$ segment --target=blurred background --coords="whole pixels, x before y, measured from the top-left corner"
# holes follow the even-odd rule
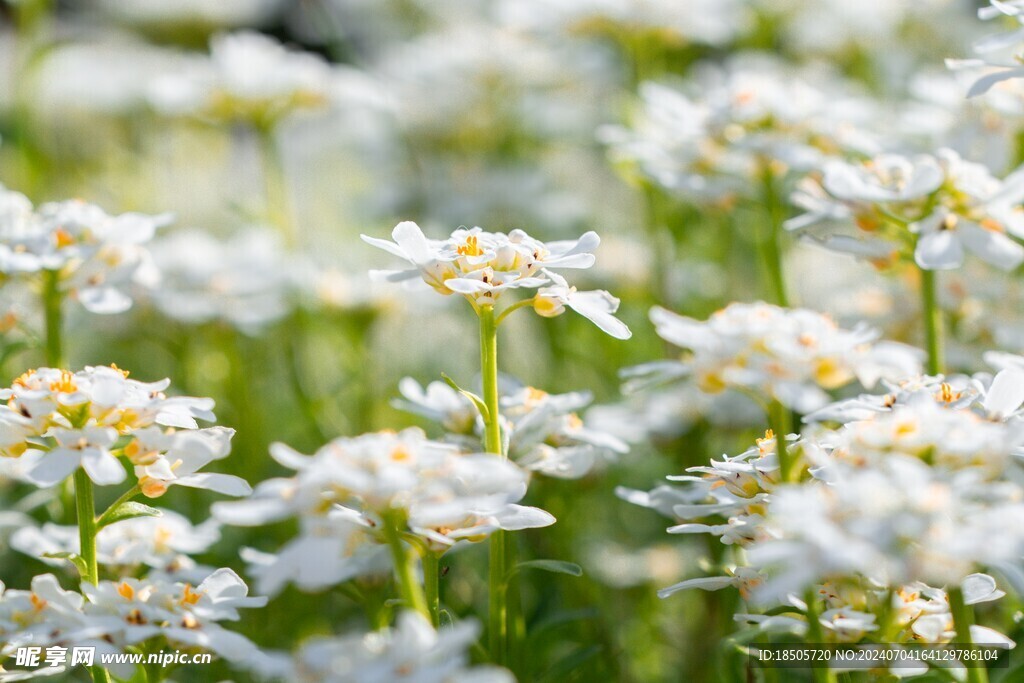
[[[632,442],[631,453],[580,480],[535,479],[528,498],[560,520],[552,529],[524,534],[530,555],[579,562],[583,578],[542,575],[524,585],[534,680],[731,681],[727,644],[734,597],[691,590],[660,601],[656,589],[708,571],[722,556],[719,544],[665,535],[666,519],[617,499],[616,485],[646,489],[712,456],[744,450],[766,427],[747,406],[710,405],[687,394],[622,397],[619,369],[671,355],[646,318],[654,303],[702,319],[732,300],[773,299],[756,254],[761,225],[797,213],[786,201],[796,180],[827,156],[953,147],[1001,175],[1021,162],[1024,96],[1013,80],[973,101],[942,59],[970,54],[970,43],[987,32],[970,0],[577,0],[9,0],[0,3],[0,183],[38,202],[79,197],[115,212],[174,213],[175,219],[150,249],[163,278],[126,313],[98,318],[74,308],[67,323],[71,366],[115,363],[144,381],[170,376],[176,392],[216,398],[219,423],[237,428],[232,456],[219,467],[255,483],[283,472],[266,454],[272,440],[310,452],[334,436],[426,423],[391,406],[401,377],[433,382],[444,372],[470,385],[478,362],[476,322],[461,303],[370,282],[367,270],[394,264],[359,239],[359,233],[385,237],[399,220],[415,220],[434,238],[463,225],[504,232],[518,227],[543,240],[566,239],[594,229],[603,237],[596,268],[581,274],[580,289],[606,288],[621,299],[620,317],[635,331],[630,342],[612,340],[579,316],[513,318],[502,336],[502,370],[541,390],[593,392],[595,406],[583,418]],[[782,236],[791,303],[830,313],[843,325],[864,319],[894,339],[915,343],[916,305],[902,300],[890,274]],[[953,364],[970,365],[984,348],[1024,351],[1019,295],[1006,290],[1007,277],[968,269],[943,280],[943,304],[954,320]],[[242,620],[240,628],[263,647],[286,648],[311,635],[364,627],[362,612],[339,591],[310,596],[291,589]],[[8,379],[43,362],[31,339],[37,313],[29,297],[4,289],[2,371]],[[471,547],[445,557],[444,600],[456,614],[484,613],[486,550]],[[295,530],[283,524],[260,529],[229,529],[203,562],[243,570],[238,548],[277,549]],[[686,130],[696,115],[659,100],[654,81],[701,104],[718,137],[704,138]],[[0,556],[0,577],[19,587],[46,567],[9,549]],[[214,496],[178,488],[161,503],[203,521]],[[24,507],[25,488],[0,486],[3,508]],[[216,666],[195,675],[233,676]],[[757,169],[771,168],[767,189]],[[282,43],[296,60],[281,60]]]

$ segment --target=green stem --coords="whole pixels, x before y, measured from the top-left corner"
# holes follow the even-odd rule
[[[85,562],[86,574],[82,579],[95,585],[98,581],[98,572],[96,554],[96,525],[94,495],[92,482],[84,469],[78,468],[74,475],[77,518],[79,530],[80,548],[80,555]]]
[[[776,400],[772,400],[769,409],[769,416],[770,424],[776,440],[776,448],[779,464],[781,481],[785,482],[790,481],[797,473],[793,471],[793,463],[787,445],[786,436],[793,431],[793,418],[791,410]]]
[[[517,648],[512,641],[523,631],[517,581],[510,571],[515,564],[515,547],[508,532],[499,529],[490,539],[489,578],[489,644],[493,661],[500,665],[507,665]],[[479,307],[481,363],[484,402],[488,413],[488,418],[485,424],[485,450],[506,459],[501,432],[498,381],[497,330],[498,324],[492,304]]]
[[[958,586],[948,589],[948,597],[958,644],[967,645],[973,644],[969,627],[974,624],[973,608],[965,604],[961,588]],[[987,669],[982,665],[969,666],[965,664],[968,683],[988,683]]]
[[[783,227],[785,209],[778,194],[773,173],[769,165],[765,164],[765,168],[763,172],[763,199],[767,213],[767,229],[762,238],[762,251],[771,292],[774,301],[778,306],[788,307],[789,303],[786,288],[780,240]]]
[[[430,614],[430,619],[435,627],[440,626],[440,604],[439,579],[440,555],[427,549],[423,554],[422,561],[423,573],[427,607]]]
[[[927,372],[932,375],[943,373],[943,326],[942,313],[937,301],[936,280],[936,273],[930,270],[920,269],[921,281],[922,311],[925,331],[926,345],[928,355]]]
[[[59,289],[59,271],[53,270],[45,270],[43,277],[43,299],[45,323],[45,358],[48,366],[54,368],[63,368],[65,364],[62,338],[62,295]]]
[[[805,594],[805,601],[807,606],[806,613],[808,624],[808,642],[818,645],[824,644],[824,638],[817,607],[816,598],[813,589],[809,589]],[[813,677],[816,683],[836,683],[835,672],[830,669],[827,665],[822,667],[811,669]]]
[[[415,569],[415,556],[410,553],[401,537],[400,526],[401,520],[396,513],[390,512],[384,516],[383,532],[391,552],[396,579],[398,583],[400,594],[407,607],[413,609],[418,612],[429,620],[431,619],[423,589],[417,580]]]

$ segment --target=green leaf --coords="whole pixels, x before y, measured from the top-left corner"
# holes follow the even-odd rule
[[[536,569],[553,573],[565,574],[570,576],[579,577],[583,575],[583,570],[579,565],[571,562],[557,560],[543,559],[521,562],[515,565],[509,574],[509,578],[523,569]]]
[[[478,410],[486,423],[490,422],[489,412],[482,398],[473,393],[463,389],[450,377],[446,374],[442,373],[442,378],[447,384],[472,402]]]
[[[582,646],[557,662],[541,676],[540,681],[564,681],[568,678],[570,674],[579,669],[600,653],[602,649],[600,645],[593,645],[589,646]]]
[[[87,566],[85,560],[81,556],[76,553],[66,552],[54,552],[52,553],[44,553],[41,557],[51,559],[59,559],[66,560],[74,564],[80,575],[84,579],[87,575]]]
[[[126,501],[115,507],[107,510],[97,521],[97,530],[116,522],[139,517],[158,517],[162,515],[161,511],[145,504],[132,501]]]

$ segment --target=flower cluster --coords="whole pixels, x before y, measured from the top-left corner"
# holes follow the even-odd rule
[[[680,316],[659,307],[652,309],[651,317],[662,339],[688,351],[682,360],[656,362],[628,369],[624,374],[634,388],[658,381],[689,378],[705,393],[716,393],[729,389],[775,400],[797,412],[806,413],[821,407],[829,401],[825,390],[841,387],[855,380],[869,388],[883,378],[897,379],[920,371],[920,353],[906,345],[878,340],[879,332],[863,326],[848,330],[841,329],[827,316],[805,309],[786,309],[763,303],[732,303],[703,322]]]
[[[251,526],[297,517],[302,521],[302,534],[275,556],[250,552],[248,556],[268,590],[279,589],[289,579],[309,589],[321,588],[387,568],[381,561],[382,535],[394,514],[401,518],[402,529],[431,550],[443,551],[462,541],[480,541],[498,529],[513,530],[548,526],[556,520],[540,509],[517,504],[526,491],[526,475],[515,465],[492,454],[466,454],[454,445],[428,440],[420,430],[410,428],[401,432],[382,432],[331,441],[312,456],[303,456],[282,444],[275,444],[270,454],[282,465],[298,472],[294,477],[268,480],[258,485],[251,497],[240,501],[214,504],[214,517],[227,524]],[[314,559],[326,556],[333,558],[328,564]]]
[[[573,479],[585,476],[603,461],[612,459],[628,451],[628,445],[619,438],[598,428],[586,425],[576,412],[591,404],[592,397],[587,393],[550,394],[541,390],[506,381],[500,403],[504,420],[503,431],[507,436],[509,457],[525,469],[556,478]],[[447,439],[464,445],[471,450],[480,450],[483,436],[483,422],[471,400],[444,382],[432,382],[424,388],[412,378],[405,378],[399,386],[403,399],[395,402],[396,407],[421,415],[437,423],[445,430]]]
[[[464,622],[438,632],[422,616],[414,612],[402,612],[393,627],[376,632],[335,637],[321,637],[310,639],[292,656],[272,654],[259,658],[257,674],[302,683],[389,683],[393,682],[452,683],[467,681],[474,683],[510,683],[515,679],[505,670],[487,666],[470,665],[467,650],[476,640],[479,630],[475,623]]]
[[[322,109],[330,106],[339,94],[352,87],[370,92],[356,72],[332,66],[318,55],[289,49],[270,37],[259,33],[243,32],[216,35],[211,39],[209,59],[195,58],[188,67],[164,75],[154,81],[148,97],[156,110],[168,115],[186,115],[214,121],[248,121],[259,126],[271,126],[281,119],[297,111]]]
[[[81,467],[96,484],[107,485],[122,483],[127,477],[121,456],[131,464],[143,495],[159,498],[173,484],[208,489],[231,495],[245,495],[250,489],[243,479],[230,475],[199,472],[212,461],[227,456],[234,431],[223,427],[198,428],[197,420],[213,421],[212,399],[165,396],[170,380],[148,383],[128,379],[128,373],[117,368],[99,366],[76,372],[45,367],[25,373],[9,388],[0,390],[0,400],[7,402],[0,407],[0,455],[28,460],[24,478],[41,487],[56,485]]]
[[[94,205],[76,200],[44,204],[35,209],[25,196],[0,186],[0,279],[30,279],[42,286],[38,279],[42,273],[53,273],[56,280],[56,291],[74,296],[87,310],[96,313],[118,313],[128,309],[133,303],[126,289],[134,283],[154,285],[158,276],[145,245],[152,239],[157,229],[171,222],[168,215],[151,216],[137,213],[129,213],[113,216]]]
[[[83,585],[83,594],[63,590],[53,575],[45,574],[34,577],[30,590],[4,590],[0,596],[0,635],[4,643],[0,656],[10,656],[19,646],[93,646],[99,654],[124,653],[130,648],[137,650],[158,649],[163,641],[181,649],[211,652],[233,663],[249,662],[259,655],[259,649],[244,636],[224,628],[218,622],[239,620],[238,608],[263,607],[267,598],[249,596],[245,583],[230,569],[218,569],[196,586],[168,580],[131,578]],[[128,679],[134,672],[134,664],[110,664],[115,675]]]
[[[667,190],[695,201],[751,194],[767,170],[774,173],[791,169],[804,172],[818,168],[828,159],[847,154],[870,154],[879,147],[875,137],[865,131],[876,110],[869,101],[848,94],[857,88],[835,86],[835,74],[790,70],[777,61],[758,56],[734,59],[722,67],[702,65],[683,90],[656,82],[643,83],[639,89],[640,107],[631,127],[606,126],[599,131],[614,160],[636,165],[645,177]]]
[[[1018,170],[1000,181],[985,166],[964,160],[952,150],[944,149],[934,155],[902,156],[888,153],[863,162],[834,161],[825,165],[820,178],[805,178],[792,201],[807,212],[787,222],[786,228],[808,234],[822,243],[825,247],[875,261],[881,266],[912,258],[922,269],[937,270],[959,268],[967,251],[997,268],[1012,270],[1024,262],[1024,247],[1013,238],[1024,239],[1024,217],[1017,208],[1024,197],[1024,172]],[[843,228],[855,227],[853,234]]]
[[[577,240],[544,243],[517,229],[508,234],[487,232],[478,227],[456,229],[447,240],[433,240],[426,238],[419,226],[412,222],[402,222],[392,232],[393,242],[363,235],[364,241],[408,262],[413,268],[396,271],[376,271],[376,275],[392,282],[402,282],[418,278],[443,295],[462,294],[476,306],[493,305],[504,291],[515,289],[538,289],[533,301],[536,312],[545,317],[557,316],[568,307],[585,316],[610,335],[624,340],[630,336],[628,328],[613,316],[620,302],[605,291],[579,292],[554,270],[561,269],[583,269],[591,267],[595,261],[593,253],[601,241],[596,233],[588,232]]]

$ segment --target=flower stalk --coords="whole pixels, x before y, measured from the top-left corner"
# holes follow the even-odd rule
[[[973,644],[970,629],[974,622],[973,609],[965,603],[961,587],[957,586],[948,589],[948,599],[954,623],[958,643],[967,646]],[[987,671],[983,664],[976,662],[974,666],[966,666],[967,683],[988,683]]]
[[[773,302],[782,307],[789,307],[789,302],[786,287],[780,241],[784,216],[784,208],[775,183],[775,177],[770,165],[765,163],[762,181],[762,195],[767,214],[767,220],[762,240],[761,249],[769,282],[770,292]]]
[[[921,282],[922,310],[924,324],[927,355],[927,372],[932,375],[942,374],[943,370],[943,326],[942,313],[938,305],[937,296],[936,275],[934,271],[920,268]]]
[[[96,545],[97,524],[93,484],[88,474],[83,468],[79,467],[75,472],[73,478],[76,515],[79,534],[79,553],[84,565],[83,581],[96,585],[99,579]],[[59,270],[46,270],[44,274],[43,287],[43,302],[45,325],[45,358],[47,365],[53,368],[63,368],[65,364],[63,342],[62,295],[59,289]],[[90,668],[94,683],[109,683],[110,679],[106,670],[100,666],[94,666]]]
[[[515,551],[510,534],[499,529],[491,536],[489,552],[489,644],[491,655],[496,664],[506,665],[514,652],[513,637],[520,629],[518,625],[518,590],[511,570],[515,563]],[[498,322],[492,303],[479,306],[481,365],[484,404],[487,410],[487,418],[485,424],[485,450],[506,459],[501,432],[498,381],[497,334]]]
[[[428,619],[431,618],[427,604],[427,600],[423,589],[417,579],[415,567],[415,557],[407,548],[401,536],[401,516],[393,510],[384,516],[383,532],[387,543],[390,549],[397,583],[402,600],[406,603],[407,607],[416,611]]]
[[[439,555],[427,549],[423,552],[422,562],[425,596],[431,622],[436,627],[440,626],[440,599],[439,595],[440,561]]]

